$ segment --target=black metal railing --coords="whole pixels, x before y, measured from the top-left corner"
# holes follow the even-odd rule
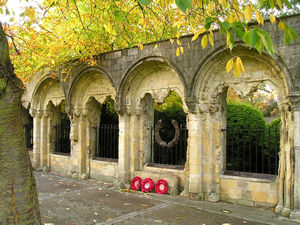
[[[55,140],[55,153],[68,154],[70,154],[71,149],[70,148],[70,125],[66,124],[68,125],[61,125],[55,126],[56,131]]]
[[[185,125],[181,124],[179,127],[179,131],[180,133],[178,142],[173,146],[169,148],[167,147],[162,146],[158,143],[157,142],[155,138],[155,127],[151,127],[151,158],[150,163],[169,165],[180,166],[184,166],[186,159],[187,144],[188,130]],[[161,136],[161,138],[166,142],[171,140],[166,136],[170,136],[173,137],[175,132],[175,130],[165,129],[167,128],[161,128],[159,132]],[[171,131],[171,135],[166,134],[170,133]]]
[[[95,158],[110,159],[118,159],[118,153],[119,133],[119,129],[118,124],[99,124],[101,125],[93,129],[97,130],[96,131],[96,143]]]
[[[25,133],[25,140],[26,146],[28,149],[32,149],[33,147],[33,124],[29,123],[29,124],[24,125]]]
[[[278,172],[278,154],[280,150],[280,129],[279,125],[274,127],[268,127],[264,129],[236,128],[223,130],[227,132],[226,134],[227,139],[226,150],[226,171],[233,171],[253,173],[268,174],[272,174],[276,175]]]

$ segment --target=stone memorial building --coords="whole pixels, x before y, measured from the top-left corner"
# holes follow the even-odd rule
[[[142,51],[137,47],[109,52],[97,56],[97,63],[92,66],[82,62],[73,62],[71,72],[61,68],[37,75],[27,87],[23,96],[23,106],[33,118],[33,148],[30,152],[33,168],[67,175],[82,179],[88,178],[101,179],[114,182],[118,185],[128,184],[134,176],[150,177],[155,181],[162,178],[170,182],[170,194],[176,194],[198,200],[233,202],[253,206],[273,206],[278,214],[300,221],[300,41],[293,42],[289,47],[283,43],[282,32],[274,25],[267,23],[264,28],[269,31],[274,42],[276,54],[272,57],[264,53],[260,54],[238,42],[231,53],[226,46],[226,41],[217,31],[214,36],[215,46],[202,50],[200,38],[191,43],[191,36],[179,38],[185,52],[176,57],[177,42],[172,43],[168,40],[146,45]],[[226,156],[228,135],[226,131],[226,95],[229,87],[240,96],[245,96],[262,83],[267,84],[277,93],[281,119],[280,132],[280,148],[278,152],[278,166],[273,174],[247,172],[243,171],[227,172],[226,162],[230,159]],[[154,157],[153,146],[157,139],[153,134],[154,118],[154,103],[163,103],[173,90],[181,97],[186,118],[186,148],[184,156],[180,155],[181,162],[170,165],[153,161]],[[114,103],[118,118],[118,123],[101,129],[101,114],[109,98]],[[237,77],[231,73],[227,73],[225,67],[232,55],[238,56],[242,59],[246,72]],[[300,15],[283,18],[300,34]],[[114,147],[104,143],[108,140],[114,140]],[[57,78],[51,78],[55,72]]]

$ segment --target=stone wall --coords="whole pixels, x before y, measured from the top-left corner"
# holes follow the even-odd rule
[[[300,143],[299,139],[300,127],[300,41],[298,40],[289,46],[285,46],[282,39],[283,32],[269,22],[264,27],[269,30],[277,53],[272,57],[264,53],[260,54],[238,42],[232,52],[228,51],[225,39],[216,31],[214,35],[215,46],[202,50],[200,38],[191,43],[191,35],[180,38],[185,53],[177,57],[175,53],[177,46],[176,41],[172,44],[168,40],[145,45],[143,51],[136,47],[105,53],[98,56],[96,65],[89,65],[83,62],[76,62],[68,66],[72,69],[68,72],[63,68],[57,68],[58,77],[54,80],[49,78],[48,74],[38,74],[27,87],[23,99],[24,108],[29,108],[34,119],[34,142],[32,163],[34,167],[65,172],[75,177],[106,178],[120,184],[128,183],[137,174],[141,176],[168,177],[180,187],[181,195],[195,199],[232,201],[243,204],[276,206],[277,213],[300,222]],[[262,83],[267,83],[277,92],[281,114],[281,127],[280,166],[276,180],[246,179],[239,176],[225,176],[226,164],[226,133],[222,132],[226,125],[226,94],[229,87],[243,97]],[[183,171],[176,171],[166,168],[150,168],[146,166],[150,159],[150,142],[149,129],[153,124],[153,101],[161,103],[173,89],[181,96],[187,117],[187,127],[189,131],[187,157]],[[95,149],[93,127],[100,122],[101,106],[109,97],[115,98],[117,111],[119,115],[119,156],[118,163],[110,163],[93,160]],[[71,122],[71,154],[68,166],[64,158],[60,164],[49,160],[53,150],[53,127],[57,122],[57,113],[55,108],[62,100],[66,101],[68,114]],[[231,73],[227,74],[225,70],[226,63],[232,55],[242,57],[246,72],[237,78]],[[300,15],[283,18],[300,33]]]

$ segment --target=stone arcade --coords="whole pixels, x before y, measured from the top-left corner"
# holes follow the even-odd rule
[[[277,213],[300,222],[300,50],[299,40],[286,47],[282,40],[282,32],[278,31],[272,24],[268,23],[265,28],[271,31],[277,53],[273,58],[265,54],[259,54],[241,44],[234,48],[233,54],[242,57],[246,72],[237,78],[225,71],[225,64],[231,56],[222,37],[216,32],[215,37],[215,46],[201,50],[200,37],[196,42],[191,42],[191,37],[182,37],[181,42],[186,52],[176,58],[176,43],[172,44],[168,41],[159,42],[156,49],[153,44],[146,44],[142,52],[137,47],[110,52],[98,56],[98,63],[92,66],[76,62],[66,80],[62,69],[58,70],[58,79],[52,79],[48,76],[37,77],[28,85],[23,97],[23,106],[29,110],[33,118],[33,150],[30,154],[34,168],[68,175],[81,178],[107,179],[120,185],[128,183],[134,176],[151,177],[155,180],[166,178],[171,185],[172,193],[196,199],[215,201],[219,200],[255,206],[259,205],[275,207]],[[224,175],[226,160],[226,135],[222,130],[226,125],[226,94],[229,87],[243,97],[262,82],[267,83],[277,92],[281,114],[279,170],[278,175],[270,179]],[[148,166],[150,158],[150,140],[149,129],[153,124],[153,100],[162,103],[172,90],[179,94],[183,101],[183,107],[187,117],[188,139],[187,154],[184,169],[177,169]],[[94,140],[95,132],[92,128],[99,123],[100,117],[99,105],[104,103],[110,97],[116,101],[116,110],[119,116],[119,156],[117,162],[98,160],[94,158],[95,145]],[[71,152],[69,156],[54,154],[55,125],[59,122],[59,114],[56,108],[64,99],[71,123]],[[299,34],[300,28],[300,16],[292,16],[285,19]]]

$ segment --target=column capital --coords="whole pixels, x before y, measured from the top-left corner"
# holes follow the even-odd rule
[[[295,111],[300,111],[300,93],[291,93],[291,94],[287,96],[290,101],[292,106],[292,110]]]

